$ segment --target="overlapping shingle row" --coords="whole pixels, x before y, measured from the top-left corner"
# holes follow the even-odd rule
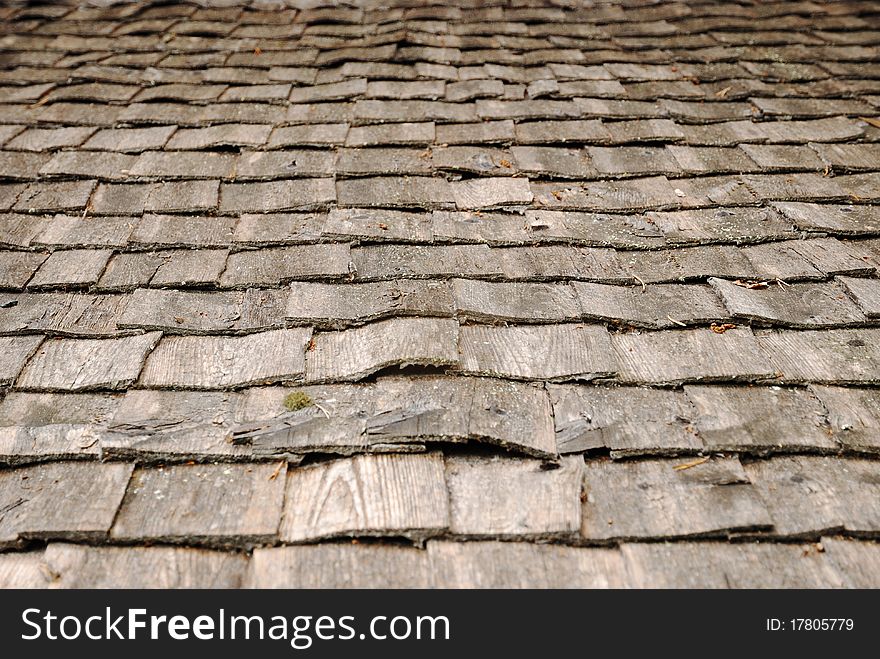
[[[0,586],[876,586],[880,428],[880,81],[877,77],[880,13],[869,2],[459,2],[452,6],[405,0],[321,7],[257,0],[253,2],[13,4],[0,9],[0,542]]]

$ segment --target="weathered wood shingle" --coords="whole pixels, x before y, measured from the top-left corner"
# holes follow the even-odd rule
[[[114,539],[129,542],[157,541],[242,546],[276,540],[281,516],[285,474],[284,465],[182,465],[138,469],[133,475],[110,534]]]
[[[371,535],[422,538],[441,533],[449,526],[449,514],[443,460],[439,454],[430,453],[423,455],[379,455],[354,457],[290,470],[288,474],[284,517],[281,528],[281,538],[289,543],[344,535],[357,536]]]
[[[609,335],[604,328],[592,325],[560,324],[544,326],[487,327],[474,325],[461,327],[459,348],[461,356],[460,369],[465,373],[531,380],[589,380],[613,375],[618,369],[613,357]]]
[[[458,361],[457,343],[459,330],[457,321],[451,320],[422,318],[406,319],[395,318],[358,328],[337,332],[318,333],[314,339],[314,347],[310,347],[306,354],[306,382],[354,381],[391,366],[418,365],[441,367],[455,365]]]
[[[123,389],[129,386],[137,379],[145,360],[160,338],[160,333],[154,332],[129,337],[106,339],[51,339],[42,344],[23,370],[16,384],[18,388],[49,391],[72,391],[96,389]]]
[[[163,339],[147,360],[140,381],[143,386],[173,388],[212,389],[301,379],[305,370],[304,352],[311,338],[310,329],[286,329],[268,331],[239,337],[211,336],[170,336]]]
[[[5,511],[0,522],[0,545],[8,545],[30,538],[47,539],[100,540],[106,536],[114,520],[134,466],[127,464],[106,464],[78,462],[54,462],[47,464],[2,471],[0,475],[0,509]]]

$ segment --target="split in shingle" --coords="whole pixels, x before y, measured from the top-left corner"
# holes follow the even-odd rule
[[[41,168],[40,173],[45,175],[60,176],[93,177],[108,180],[117,180],[127,178],[134,166],[138,156],[129,154],[117,153],[108,153],[96,158],[94,153],[85,151],[60,151],[48,163]]]
[[[32,244],[53,247],[86,247],[90,248],[111,247],[124,247],[137,222],[137,218],[127,217],[107,217],[85,218],[81,216],[59,214],[47,222],[45,228],[32,238]]]
[[[218,204],[220,182],[215,180],[200,180],[198,181],[181,181],[158,183],[152,188],[145,201],[144,211],[161,213],[168,212],[202,212],[214,210]]]
[[[245,546],[275,540],[281,515],[284,486],[284,469],[278,477],[272,477],[275,465],[183,465],[138,469],[133,475],[111,532],[113,539],[133,541],[160,540],[168,542]],[[181,500],[189,501],[185,508],[178,505]]]
[[[318,124],[278,127],[273,130],[266,145],[270,148],[282,148],[288,146],[320,146],[341,144],[345,142],[349,129],[348,124],[341,123],[333,124]]]
[[[0,347],[2,347],[2,358],[0,358],[0,386],[7,386],[11,385],[26,363],[37,350],[42,343],[43,337],[38,335],[20,336],[0,337]]]
[[[0,307],[0,332],[31,331],[46,331],[54,334],[75,336],[104,335],[113,335],[118,332],[116,322],[126,305],[127,299],[118,295],[94,295],[78,293],[38,293],[10,294],[2,297],[7,306]]]
[[[880,157],[880,145],[874,144],[817,144],[813,143],[809,146],[815,151],[824,163],[839,169],[850,170],[874,169]]]
[[[490,249],[484,245],[435,246],[416,246],[379,245],[357,248],[352,251],[352,259],[358,279],[362,281],[379,280],[391,280],[401,278],[446,278],[455,277],[498,278],[501,274],[499,264],[490,257]]]
[[[385,148],[355,149],[348,148],[340,150],[338,159],[335,168],[337,174],[358,176],[369,175],[430,175],[432,171],[432,165],[430,153],[424,150],[409,148]]]
[[[103,428],[99,438],[101,454],[105,459],[137,460],[145,463],[219,460],[226,461],[239,459],[250,454],[248,448],[234,445],[228,441],[229,429],[232,423],[231,398],[235,395],[228,392],[135,389],[128,391],[120,401],[111,421]]]
[[[290,470],[288,474],[285,513],[280,530],[281,538],[289,543],[338,536],[401,536],[420,539],[444,532],[450,524],[443,460],[439,453],[423,455],[389,455],[359,456]]]
[[[349,129],[344,145],[353,147],[404,144],[431,144],[435,138],[435,126],[433,122],[421,122],[419,123],[397,123],[361,126],[356,126]]]
[[[0,288],[7,289],[19,289],[23,288],[40,266],[47,259],[48,255],[43,253],[12,251],[0,251]]]
[[[459,210],[480,209],[487,209],[519,206],[530,203],[533,198],[527,179],[505,178],[492,178],[472,179],[451,183],[451,190],[456,206]]]
[[[827,420],[835,439],[845,447],[859,451],[875,453],[880,449],[880,399],[880,392],[874,388],[862,388],[813,385],[809,388],[819,399],[827,412]]]
[[[797,202],[777,202],[772,205],[801,230],[827,232],[833,234],[852,234],[856,235],[880,233],[880,213],[873,206],[853,205],[820,204]]]
[[[845,288],[850,297],[854,300],[864,315],[871,319],[880,318],[880,279],[876,278],[866,278],[838,277],[837,279]]]
[[[612,286],[598,283],[572,282],[582,313],[582,317],[608,321],[616,324],[657,329],[705,324],[726,319],[729,315],[716,295],[705,285],[684,286],[677,284],[656,284],[648,286]]]
[[[436,139],[439,144],[465,144],[488,143],[499,143],[512,142],[515,138],[513,121],[508,120],[503,120],[469,124],[442,124],[436,127]]]
[[[306,352],[306,382],[357,381],[388,367],[412,365],[443,367],[458,364],[458,323],[454,320],[427,318],[394,318],[353,329],[316,334],[313,347]]]
[[[440,208],[451,208],[456,202],[451,185],[444,179],[421,176],[417,177],[374,177],[340,180],[336,182],[337,203],[341,206],[355,207],[360,206],[364,207],[419,208],[425,209]]]
[[[481,442],[519,453],[546,458],[556,457],[551,410],[546,394],[539,386],[488,378],[443,376],[380,377],[374,383],[301,386],[294,391],[308,397],[314,403],[300,410],[286,412],[285,401],[291,390],[285,387],[247,389],[238,404],[236,418],[240,423],[232,429],[232,442],[241,448],[252,449],[254,455],[269,457],[315,452],[347,454],[364,451],[384,452],[419,451],[425,442]]]
[[[610,141],[611,136],[607,127],[597,120],[589,120],[585,121],[550,121],[516,122],[516,135],[517,141],[523,144],[558,143],[569,142],[601,143]]]
[[[219,178],[228,179],[234,176],[237,159],[235,155],[222,153],[200,152],[183,153],[179,152],[147,151],[139,156],[130,171],[130,176],[135,177],[157,179],[196,178]]]
[[[511,151],[516,163],[517,168],[521,171],[537,177],[566,178],[580,179],[596,177],[597,173],[586,150],[548,147],[513,146]]]
[[[789,222],[771,209],[765,208],[734,207],[690,210],[666,212],[651,212],[646,215],[670,243],[681,244],[698,243],[703,244],[711,242],[726,243],[730,242],[740,244],[748,242],[760,242],[778,239],[799,237]]]
[[[580,319],[581,313],[573,292],[568,286],[536,283],[494,283],[462,279],[452,280],[456,310],[460,318],[484,322],[530,322],[541,323],[570,321]]]
[[[499,250],[500,262],[505,278],[513,280],[542,280],[583,279],[613,283],[630,283],[633,279],[622,267],[616,251],[602,248],[555,246],[540,246],[538,247],[515,247]]]

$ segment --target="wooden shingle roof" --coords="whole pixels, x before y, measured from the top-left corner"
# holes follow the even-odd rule
[[[805,1],[354,0],[348,4],[282,1],[3,3],[0,15],[0,587],[880,587],[880,182],[880,17],[876,3]]]

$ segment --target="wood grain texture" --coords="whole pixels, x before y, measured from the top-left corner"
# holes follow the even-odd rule
[[[585,466],[583,512],[581,534],[585,540],[669,538],[695,536],[717,536],[740,530],[768,529],[772,524],[771,517],[738,460],[734,458],[718,458],[684,469],[675,468],[688,462],[681,460],[651,460],[615,463],[600,459],[587,461]]]
[[[643,287],[616,286],[587,282],[572,282],[584,318],[607,321],[617,324],[655,329],[679,327],[683,325],[698,325],[726,319],[729,315],[710,288],[698,285],[658,284]]]
[[[872,452],[880,451],[880,391],[872,388],[860,388],[813,385],[809,388],[818,398],[824,406],[827,413],[827,418],[835,440],[841,443],[844,447],[856,450]]]
[[[704,445],[690,423],[693,413],[690,403],[680,391],[627,387],[560,385],[551,385],[547,387],[553,405],[556,439],[560,453],[577,453],[599,449],[610,449],[613,457],[644,455],[671,454],[702,449]]]
[[[865,316],[839,285],[832,282],[792,284],[783,286],[772,284],[763,288],[749,288],[724,280],[713,278],[709,282],[721,298],[733,317],[762,323],[797,328],[834,327],[858,325],[866,322]]]
[[[44,261],[48,258],[47,254],[31,252],[5,251],[0,251],[0,288],[7,289],[20,289],[24,287]]]
[[[104,270],[112,254],[111,250],[72,250],[58,251],[51,254],[28,283],[28,288],[32,290],[42,289],[86,286],[97,282]]]
[[[823,538],[820,543],[824,551],[826,560],[837,570],[847,587],[854,588],[880,588],[880,546],[875,542],[866,542],[844,538]]]
[[[621,381],[636,383],[674,384],[686,382],[743,381],[772,377],[775,373],[751,331],[743,328],[729,329],[723,333],[716,333],[707,328],[654,332],[615,334],[610,338],[618,361]]]
[[[41,551],[15,552],[0,554],[0,589],[42,589],[48,587],[48,580],[43,569],[44,564],[43,557],[45,552]]]
[[[120,399],[119,395],[103,394],[90,394],[24,393],[14,392],[8,394],[0,404],[0,462],[12,465],[48,460],[92,458],[99,456],[101,449],[99,440]]]
[[[129,300],[123,295],[92,295],[84,293],[26,293],[3,295],[0,307],[0,332],[45,332],[60,336],[83,337],[104,337],[118,335],[117,321]]]
[[[456,312],[460,319],[484,322],[510,322],[541,323],[575,321],[580,320],[582,313],[570,286],[538,283],[499,283],[462,279],[457,279],[452,281]]]
[[[449,285],[445,282],[409,280],[356,284],[331,284],[296,282],[292,284],[284,317],[295,322],[334,328],[340,328],[390,317],[417,316],[450,317],[454,312],[454,304]]]
[[[446,478],[449,490],[450,530],[452,534],[473,537],[540,539],[574,537],[580,526],[580,495],[583,476],[583,459],[579,456],[564,458],[559,465],[548,465],[537,460],[468,456],[451,456],[446,458]]]
[[[269,464],[229,465],[216,464],[212,465],[178,465],[155,468],[139,468],[133,475],[110,535],[116,540],[137,541],[153,540],[180,543],[197,543],[244,546],[277,540],[284,493],[285,468]]]
[[[444,532],[449,526],[449,511],[443,460],[438,452],[421,455],[364,455],[289,470],[288,474],[284,514],[281,530],[281,540],[288,542],[299,542],[341,536],[403,536],[419,540]]]
[[[419,449],[424,442],[484,442],[511,451],[542,457],[554,457],[556,453],[551,410],[546,394],[541,388],[525,384],[484,378],[428,377],[381,377],[374,383],[355,385],[320,385],[301,387],[295,390],[311,398],[313,404],[293,413],[285,412],[284,398],[292,390],[284,388],[254,388],[242,394],[235,411],[237,425],[232,430],[232,442],[250,445],[256,455],[283,455],[288,453],[325,452],[346,454],[358,451]]]
[[[814,536],[832,530],[875,533],[880,530],[880,465],[872,460],[807,456],[787,456],[753,462],[745,465],[749,478],[761,495],[771,515],[775,532],[784,536]]]
[[[423,246],[405,245],[374,245],[352,249],[351,256],[359,281],[371,281],[394,280],[404,278],[450,278],[454,277],[499,278],[502,273],[498,261],[492,257],[489,246],[483,245]]]
[[[793,383],[809,382],[835,384],[854,383],[872,383],[880,381],[880,329],[841,329],[835,330],[787,331],[783,330],[763,332],[756,335],[756,339],[784,380]]]
[[[42,465],[0,471],[0,510],[4,511],[0,523],[0,545],[8,545],[27,538],[85,540],[99,541],[105,538],[112,524],[134,466],[126,464],[102,464],[91,462],[55,462]]]
[[[247,568],[248,560],[245,554],[189,548],[157,547],[91,547],[62,543],[49,543],[43,556],[44,571],[51,579],[49,588],[64,589],[95,588],[176,589],[208,588],[212,589],[240,587]]]
[[[458,361],[457,345],[459,328],[457,321],[431,318],[395,318],[340,332],[318,333],[314,339],[314,347],[306,352],[306,382],[356,381],[387,367],[407,365],[442,366],[455,365]]]
[[[866,278],[838,277],[836,280],[843,284],[846,290],[859,307],[865,316],[872,319],[880,318],[880,278]]]
[[[251,588],[427,588],[433,586],[434,581],[425,550],[395,545],[322,543],[323,544],[254,549],[245,586]]]
[[[627,577],[619,551],[603,548],[582,548],[515,542],[456,542],[435,540],[428,543],[428,552],[434,573],[433,582],[437,587],[448,588],[621,588],[627,586]]]
[[[147,360],[140,382],[145,386],[196,389],[213,389],[300,379],[305,369],[304,351],[311,337],[310,329],[270,330],[240,337],[186,336],[164,338]]]
[[[621,550],[633,586],[640,588],[840,588],[846,584],[846,580],[834,566],[813,546],[760,543],[738,543],[702,542],[698,543],[646,543],[622,545]]]
[[[138,289],[127,298],[127,303],[117,322],[121,329],[157,330],[177,334],[246,333],[283,327],[282,313],[287,300],[287,292],[268,289],[249,289],[245,291],[204,293],[174,290]]]
[[[128,337],[109,339],[54,339],[44,342],[22,372],[17,383],[18,388],[49,391],[76,391],[98,389],[123,389],[132,384],[137,377],[148,354],[158,342],[161,335],[157,332]]]
[[[294,280],[323,279],[339,279],[348,276],[350,272],[349,265],[351,261],[348,244],[328,244],[324,245],[296,245],[271,249],[239,251],[231,254],[219,282],[222,288],[246,288],[259,285],[276,285]]]
[[[548,281],[573,279],[612,283],[633,283],[632,275],[626,272],[618,254],[615,250],[602,248],[558,246],[512,247],[497,250],[505,278],[512,280],[521,280]]]
[[[118,407],[112,418],[98,434],[100,451],[104,458],[119,459],[135,459],[141,462],[224,459],[240,460],[252,454],[246,447],[236,446],[229,441],[229,434],[232,424],[234,394],[228,392],[164,391],[137,389],[128,391],[118,403]]]
[[[588,380],[612,375],[618,370],[611,351],[611,341],[604,327],[570,324],[546,326],[515,326],[505,327],[463,326],[460,330],[461,371],[477,375],[490,375],[517,379],[564,380]]]
[[[825,409],[817,399],[804,390],[774,387],[707,386],[685,385],[685,392],[694,408],[693,424],[708,449],[717,450],[755,450],[760,451],[808,449],[830,451],[836,450],[838,446],[825,419]]]
[[[38,335],[0,338],[0,386],[8,386],[13,383],[27,362],[37,350],[43,341],[43,337]]]

